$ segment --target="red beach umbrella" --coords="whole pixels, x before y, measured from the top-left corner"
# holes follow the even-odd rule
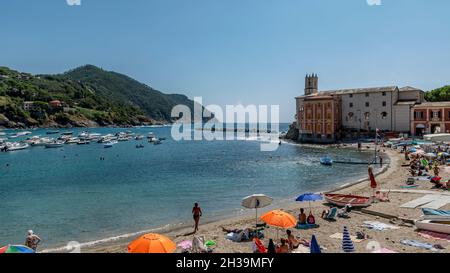
[[[370,179],[370,186],[372,189],[376,189],[378,185],[375,179],[375,177],[373,173],[372,167],[369,167],[368,171]]]

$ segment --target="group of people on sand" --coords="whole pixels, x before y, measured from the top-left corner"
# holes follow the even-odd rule
[[[289,253],[293,251],[299,247],[301,245],[309,245],[309,242],[303,239],[299,239],[295,237],[292,233],[292,231],[288,229],[286,232],[287,238],[281,238],[279,244],[275,244],[273,240],[274,239],[269,239],[269,243],[267,248],[267,252],[270,254],[276,254]]]
[[[434,177],[431,178],[431,182],[434,184],[436,188],[446,189],[450,189],[450,179],[447,181],[441,181],[441,178],[439,176],[441,170],[440,166],[442,162],[441,158],[431,159],[427,159],[422,155],[418,154],[409,156],[410,162],[410,173],[414,178],[415,176],[422,177],[427,177],[431,176],[430,173],[433,173]]]

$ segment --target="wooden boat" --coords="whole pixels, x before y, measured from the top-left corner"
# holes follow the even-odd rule
[[[423,216],[422,215],[422,220],[442,221],[450,221],[450,211],[446,210],[438,210],[426,208],[422,208]]]
[[[443,221],[423,220],[417,220],[419,221],[415,221],[415,224],[418,229],[423,230],[431,231],[439,233],[450,234],[450,221]]]
[[[322,165],[331,166],[333,163],[332,159],[329,157],[322,157],[321,159],[320,157],[320,162]]]
[[[347,205],[351,205],[353,208],[364,207],[370,206],[373,201],[373,198],[353,195],[335,194],[324,194],[326,201],[337,206],[343,207]]]

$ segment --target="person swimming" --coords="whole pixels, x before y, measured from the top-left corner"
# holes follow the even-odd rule
[[[201,215],[202,217],[202,212],[201,208],[200,208],[198,203],[195,203],[193,208],[192,211],[193,216],[195,223],[194,233],[198,231],[198,226]]]

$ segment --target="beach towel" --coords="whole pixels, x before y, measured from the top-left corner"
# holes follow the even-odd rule
[[[316,228],[317,228],[320,226],[316,224],[303,224],[297,223],[297,226],[295,227],[296,229],[305,230]]]
[[[387,224],[382,223],[377,221],[364,221],[362,226],[373,230],[382,231],[390,229],[399,229],[399,227]]]
[[[433,251],[437,251],[432,244],[422,242],[414,240],[402,240],[401,243],[405,245],[412,246],[414,247],[427,249]]]
[[[450,242],[450,235],[448,234],[434,232],[432,231],[420,230],[419,232],[418,230],[418,234],[423,237],[429,239],[442,240],[446,240],[444,241]]]
[[[400,188],[405,189],[417,188],[419,186],[417,185],[403,185],[401,186],[400,187]]]
[[[329,236],[330,238],[342,240],[343,238],[343,234],[341,233],[337,233],[333,234]],[[356,243],[360,243],[361,242],[365,240],[363,239],[359,239],[355,236],[351,235],[350,237],[352,241]]]

